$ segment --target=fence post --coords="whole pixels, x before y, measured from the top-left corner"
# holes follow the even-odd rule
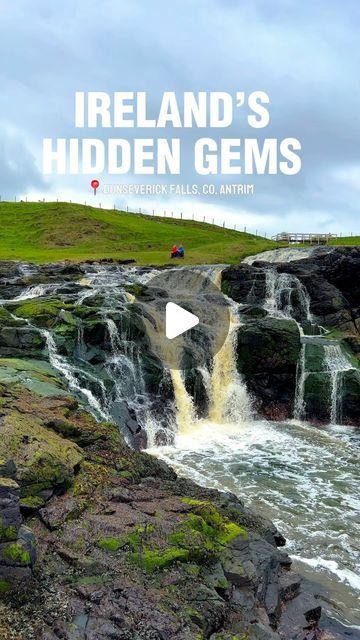
[[[128,204],[126,208],[126,209],[128,213]]]
[[[223,228],[225,228],[225,220],[223,223]]]
[[[244,226],[244,233],[246,233],[246,226]]]
[[[171,213],[171,217],[173,218],[174,217],[173,210]]]
[[[236,224],[234,224],[234,230],[236,230]]]
[[[166,217],[166,210],[164,210],[164,217]]]
[[[256,228],[256,232],[255,234],[257,237],[258,233],[258,230]]]
[[[182,211],[180,215],[182,221],[183,218],[183,214]]]
[[[205,216],[203,216],[203,221],[205,224]]]
[[[267,236],[267,232],[265,232],[265,239]]]
[[[155,215],[154,212],[154,208],[152,211],[152,215],[154,216]]]
[[[192,219],[194,222],[194,212],[192,215]]]

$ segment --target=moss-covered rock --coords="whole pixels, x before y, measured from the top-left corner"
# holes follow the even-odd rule
[[[340,388],[341,396],[341,421],[345,424],[353,424],[358,426],[360,423],[360,404],[359,400],[360,396],[360,369],[352,369],[347,371],[343,372]]]
[[[0,307],[0,327],[17,327],[26,326],[26,321],[24,320],[14,318],[10,312],[3,307]]]
[[[239,328],[237,346],[237,363],[239,372],[243,375],[250,391],[255,398],[255,404],[258,410],[267,417],[274,419],[284,419],[292,416],[293,412],[296,382],[297,364],[301,347],[299,330],[295,321],[267,317],[259,320],[252,320]]]
[[[28,320],[33,324],[39,327],[45,327],[50,328],[54,326],[62,310],[66,311],[67,310],[71,311],[74,307],[74,304],[69,304],[57,299],[40,299],[36,298],[19,302],[20,303],[7,303],[8,310],[19,318],[23,318]]]
[[[63,381],[59,379],[59,373],[46,361],[34,359],[6,358],[0,358],[0,383],[14,385],[20,384],[25,388],[40,396],[64,396],[68,397],[68,392]]]
[[[330,414],[331,382],[329,373],[324,371],[315,371],[307,374],[304,384],[305,418],[309,420],[313,420],[325,422],[329,422]]]
[[[74,475],[83,458],[83,454],[80,448],[75,444],[62,438],[54,432],[45,428],[40,419],[29,415],[24,415],[16,411],[10,411],[4,418],[2,429],[2,437],[0,441],[0,456],[10,456],[15,461],[17,468],[17,475],[21,488],[21,497],[40,496],[45,492],[52,493],[54,489],[59,490],[70,485]]]
[[[238,536],[247,537],[247,533],[244,528],[229,520],[221,514],[215,506],[208,502],[204,501],[184,499],[185,503],[191,506],[191,512],[179,520],[175,521],[173,529],[165,538],[160,528],[155,525],[136,528],[128,537],[128,543],[132,551],[129,556],[129,561],[140,566],[147,572],[151,573],[177,563],[194,562],[201,565],[213,562],[219,557],[228,543]]]

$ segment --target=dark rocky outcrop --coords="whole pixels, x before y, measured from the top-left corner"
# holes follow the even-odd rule
[[[301,366],[287,329],[287,321],[280,318],[289,315],[300,324],[305,335],[319,335],[326,329],[326,338],[321,338],[322,344],[306,344],[303,418],[317,422],[329,422],[331,410],[331,397],[334,381],[324,355],[326,345],[337,343],[353,368],[340,374],[341,378],[337,393],[341,394],[338,419],[347,424],[360,425],[360,377],[358,360],[360,351],[360,247],[339,247],[311,251],[308,258],[282,263],[268,263],[261,261],[229,267],[223,271],[223,291],[239,303],[243,326],[239,329],[238,348],[238,369],[242,372],[254,398],[255,405],[259,413],[270,419],[281,419],[293,417],[295,388],[300,381]],[[280,307],[272,310],[268,300],[271,275],[278,290],[276,304]],[[312,322],[309,321],[304,294],[309,300]],[[322,356],[314,359],[314,354],[322,352]]]
[[[240,327],[238,334],[237,350],[239,371],[243,374],[248,388],[255,399],[255,406],[258,411],[270,419],[282,420],[293,415],[296,380],[296,372],[301,346],[298,326],[294,321],[271,318],[264,318],[256,321],[252,320]]]
[[[20,511],[20,488],[15,479],[16,468],[12,460],[1,463],[0,470],[0,597],[5,594],[13,592],[25,586],[30,580],[32,576],[32,569],[36,560],[36,552],[34,535],[30,529],[23,525],[23,521]]]
[[[286,542],[272,524],[254,513],[233,495],[199,487],[191,481],[178,478],[166,464],[146,454],[129,449],[115,425],[97,422],[69,395],[56,395],[57,387],[49,382],[48,395],[35,393],[10,378],[10,382],[1,386],[1,453],[11,451],[17,463],[3,463],[0,469],[0,504],[4,538],[0,548],[0,584],[12,585],[21,579],[23,589],[4,588],[2,594],[0,631],[4,640],[48,640],[153,638],[171,640],[266,638],[270,640],[290,640],[301,626],[303,632],[314,638],[319,629],[318,607],[305,598],[300,580],[289,572],[291,561],[278,547]],[[8,561],[6,548],[15,543],[19,552]],[[12,367],[9,359],[0,363],[0,370]],[[38,551],[38,560],[35,564],[34,535]],[[28,364],[27,377],[35,375],[40,366],[32,373]]]

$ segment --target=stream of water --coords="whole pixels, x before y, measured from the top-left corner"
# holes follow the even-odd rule
[[[356,428],[338,426],[341,415],[340,391],[342,376],[351,366],[337,344],[326,345],[325,365],[331,380],[330,425],[320,428],[301,421],[304,411],[304,386],[307,373],[304,344],[299,364],[294,419],[286,423],[267,422],[254,419],[251,400],[245,385],[237,371],[235,352],[236,333],[242,321],[238,307],[230,301],[231,323],[227,339],[210,366],[202,366],[200,371],[209,399],[206,417],[197,418],[193,400],[186,389],[184,377],[180,369],[165,372],[171,379],[175,400],[161,428],[171,435],[165,446],[156,446],[159,426],[152,411],[153,399],[146,390],[143,375],[141,354],[136,343],[129,340],[126,327],[114,322],[112,312],[127,313],[133,298],[123,284],[148,283],[157,272],[132,268],[106,268],[92,267],[79,284],[75,295],[62,294],[62,285],[38,285],[28,288],[17,299],[23,300],[52,295],[77,304],[86,304],[86,299],[99,295],[104,297],[99,317],[106,323],[111,347],[104,364],[104,370],[112,385],[110,389],[83,358],[84,338],[81,324],[78,329],[78,341],[73,360],[59,354],[54,337],[49,330],[44,330],[50,363],[63,374],[70,387],[100,419],[114,418],[123,402],[147,431],[150,453],[167,461],[182,475],[190,477],[200,484],[236,493],[255,509],[272,519],[288,540],[288,552],[293,556],[295,568],[321,585],[325,591],[330,614],[360,629],[359,502],[358,496],[359,476],[358,458],[359,432]],[[310,302],[305,288],[295,277],[277,273],[271,269],[267,272],[265,309],[275,318],[295,319],[304,337],[303,322],[310,328],[314,323],[310,311]],[[156,316],[144,319],[151,344],[159,339],[161,319]],[[207,267],[208,274],[213,281],[219,281],[221,268]]]

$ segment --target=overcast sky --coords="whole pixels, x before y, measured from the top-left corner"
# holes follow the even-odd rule
[[[74,200],[122,206],[181,212],[235,224],[267,234],[282,231],[327,231],[359,234],[360,170],[360,45],[359,41],[360,7],[358,0],[301,0],[126,0],[0,0],[0,194],[3,200],[18,197]],[[100,193],[94,198],[89,187],[89,176],[42,176],[42,138],[77,137],[83,133],[74,127],[74,91],[148,91],[154,106],[164,91],[225,91],[233,93],[239,89],[248,92],[261,89],[270,95],[271,122],[266,131],[266,137],[296,137],[302,142],[302,171],[296,176],[232,177],[231,182],[254,182],[256,195],[246,197],[152,198],[106,198]],[[192,150],[195,139],[204,135],[218,137],[219,133],[193,130],[181,133],[185,161],[179,183],[202,183],[193,168]],[[242,130],[236,124],[220,133],[225,137],[257,136],[256,130]],[[149,182],[148,176],[122,177],[122,182]],[[120,183],[119,177],[104,177],[102,183]],[[114,137],[124,137],[125,131],[117,132]],[[226,182],[220,175],[216,182]]]

